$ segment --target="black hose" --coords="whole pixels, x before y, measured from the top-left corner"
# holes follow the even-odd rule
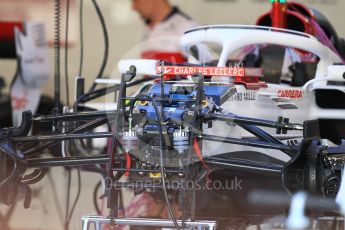
[[[23,183],[28,185],[37,183],[42,180],[45,176],[48,170],[49,169],[43,168],[41,169],[36,169],[33,173],[29,175],[24,177],[23,179]]]
[[[67,230],[69,229],[69,221],[68,223],[69,209],[70,194],[71,180],[71,169],[67,168],[68,172],[66,173],[68,173],[67,190],[66,207],[65,218],[65,222],[64,229]]]
[[[96,1],[97,0],[92,0],[92,2],[94,6],[98,16],[101,24],[104,37],[104,43],[105,47],[103,60],[98,74],[96,78],[97,79],[102,78],[107,62],[108,58],[109,48],[109,43],[108,34],[104,18],[100,9]],[[94,90],[96,88],[97,84],[98,83],[94,82],[91,87],[89,91],[89,92]]]
[[[51,175],[51,171],[50,170],[47,174],[50,184],[53,198],[54,200],[54,202],[56,206],[56,210],[58,214],[60,222],[61,224],[63,221],[62,211],[59,200],[57,193],[58,189],[57,191],[56,185]]]
[[[66,3],[66,14],[65,37],[65,81],[66,99],[66,104],[69,105],[69,83],[68,78],[69,80],[68,73],[68,41],[69,23],[69,14],[70,0],[67,0]]]
[[[131,111],[132,111],[135,103],[140,98],[145,97],[151,100],[152,104],[154,107],[156,114],[158,122],[160,149],[160,162],[161,168],[160,166],[161,172],[162,186],[169,214],[174,224],[176,229],[178,230],[180,229],[175,216],[172,209],[167,192],[165,177],[164,168],[163,147],[163,137],[162,124],[162,120],[161,113],[160,113],[156,102],[154,98],[147,94],[138,94],[131,103],[130,110]]]
[[[81,189],[81,176],[79,168],[77,171],[78,179],[78,189],[77,194],[76,196],[70,212],[68,220],[68,222],[69,224],[71,220],[76,206],[78,201],[80,197]]]
[[[14,166],[13,164],[13,168],[11,174],[5,179],[0,183],[0,188],[8,183],[12,180],[15,175],[17,171],[18,166],[17,165],[17,158],[16,160],[15,156],[13,156],[10,154],[6,155],[9,156],[11,158],[12,158]]]
[[[87,123],[74,129],[71,131],[67,132],[67,134],[80,133],[82,133],[90,130],[100,126],[108,122],[109,121],[105,118],[100,118]],[[24,151],[24,155],[29,156],[33,155],[38,152],[42,151],[43,149],[51,147],[61,142],[63,140],[57,140],[55,141],[49,141],[40,145]]]
[[[80,59],[79,68],[79,72],[78,76],[81,77],[82,75],[83,60],[84,56],[84,49],[83,32],[83,0],[80,0],[79,16],[80,30]]]
[[[69,212],[69,200],[70,196],[71,178],[71,169],[68,169],[68,180],[67,197],[66,211],[65,220],[65,230],[67,230],[69,229],[69,225],[71,220],[76,206],[80,196],[81,190],[81,177],[79,168],[77,171],[78,175],[78,189],[77,194],[72,206],[71,210]]]
[[[78,103],[84,103],[105,95],[117,91],[119,88],[119,86],[113,86],[111,87],[107,87],[91,91],[91,92],[86,93],[79,98],[77,102]],[[141,79],[126,84],[126,88],[138,85],[139,84],[153,80],[156,77],[149,77]]]
[[[102,215],[102,212],[98,205],[98,190],[101,186],[102,184],[100,180],[96,185],[93,192],[93,200],[94,206],[98,215]]]

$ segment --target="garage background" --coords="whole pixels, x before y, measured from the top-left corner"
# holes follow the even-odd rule
[[[50,176],[45,178],[42,182],[34,186],[34,197],[31,209],[25,211],[19,203],[11,220],[10,224],[14,229],[39,230],[58,230],[63,229],[63,222],[65,206],[67,173],[60,168],[50,170]],[[119,78],[116,68],[117,62],[122,58],[132,58],[139,57],[140,50],[136,48],[140,42],[144,25],[138,15],[131,10],[131,0],[97,0],[104,15],[109,34],[110,49],[108,63],[105,72],[106,77]],[[175,0],[171,2],[177,5],[185,12],[203,25],[214,24],[254,24],[257,18],[271,8],[269,0]],[[101,27],[94,8],[90,0],[84,0],[84,62],[83,75],[87,80],[88,88],[97,74],[102,61],[104,48]],[[72,1],[70,33],[69,46],[69,79],[71,90],[71,100],[73,100],[74,77],[77,76],[79,64],[79,23],[78,19],[79,1]],[[345,37],[344,11],[345,7],[345,0],[304,0],[299,2],[318,9],[330,20],[340,37]],[[92,201],[92,194],[94,187],[100,178],[97,174],[82,173],[82,189],[81,196],[69,229],[81,229],[81,215],[95,213]],[[16,59],[0,59],[0,74],[9,85],[15,73],[17,67]],[[48,32],[53,33],[51,27],[54,21],[54,14],[53,7],[49,8],[49,4],[44,8],[36,7],[31,14],[37,16],[36,20],[41,20],[47,22]],[[44,94],[53,96],[53,73],[52,71],[50,82],[43,89]],[[28,0],[17,1],[13,0],[0,0],[0,9],[9,4],[20,4]],[[77,189],[76,172],[73,172],[72,191],[72,199]],[[64,62],[62,58],[61,63],[62,80],[61,84],[63,91],[64,81]],[[51,60],[51,70],[53,71],[53,48],[50,48]],[[5,213],[8,208],[0,204],[1,213]],[[18,16],[15,11],[7,17]],[[65,102],[65,93],[61,91],[62,99]],[[9,91],[7,86],[4,93]],[[60,37],[64,38],[63,31]],[[39,0],[52,2],[52,0]],[[64,18],[60,21],[64,24]],[[61,57],[64,57],[63,49]],[[130,199],[129,194],[126,200]]]

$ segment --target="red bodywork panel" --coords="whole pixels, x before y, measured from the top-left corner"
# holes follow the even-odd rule
[[[22,22],[0,22],[0,58],[16,58],[15,44],[15,40],[14,29],[15,27],[19,28],[23,33],[24,29],[24,26]]]
[[[23,31],[23,23],[21,22],[0,22],[0,29],[1,27],[0,34],[0,41],[7,40],[14,40],[14,28],[16,27]]]
[[[170,63],[175,64],[179,64],[183,63],[187,61],[185,57],[181,54],[183,53],[175,52],[169,52],[151,51],[146,51],[148,52],[143,52],[141,56],[142,56],[143,59],[148,59],[161,60]]]

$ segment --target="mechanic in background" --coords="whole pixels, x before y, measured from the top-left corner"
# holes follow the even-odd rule
[[[194,27],[198,26],[198,23],[182,12],[175,6],[172,6],[168,0],[132,0],[132,6],[133,10],[137,11],[146,24],[146,28],[144,33],[143,40],[146,41],[142,51],[142,58],[147,59],[155,59],[175,63],[181,63],[186,61],[186,59],[182,53],[179,42],[179,40],[185,31]]]

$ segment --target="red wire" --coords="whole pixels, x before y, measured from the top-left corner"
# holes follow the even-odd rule
[[[210,168],[206,164],[203,159],[201,151],[197,141],[197,139],[195,136],[194,141],[194,149],[196,153],[204,168],[209,172],[210,172]]]
[[[128,178],[129,174],[129,170],[131,167],[131,157],[129,153],[127,152],[125,153],[126,159],[126,167],[127,171],[125,172],[124,176],[127,176]]]

